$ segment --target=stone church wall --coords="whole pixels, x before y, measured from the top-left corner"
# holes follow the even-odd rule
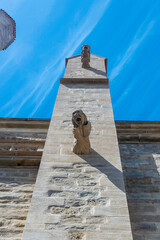
[[[118,134],[121,159],[122,163],[126,189],[131,223],[134,240],[160,240],[160,122],[116,122]]]
[[[0,122],[0,240],[21,240],[25,222],[29,207],[40,161],[49,124],[49,120],[25,120],[1,119]],[[137,122],[117,121],[116,124],[118,136],[120,152],[122,163],[129,208],[132,229],[134,240],[160,240],[160,230],[160,137],[160,122]]]
[[[0,240],[21,240],[24,227],[32,195],[40,161],[43,150],[45,140],[49,123],[49,120],[42,120],[20,119],[0,119]]]
[[[160,240],[160,174],[160,144],[120,144],[121,159],[122,161],[126,187],[129,209],[132,228],[134,234],[135,240]]]
[[[1,167],[0,170],[0,227],[0,240],[21,240],[24,227],[26,218],[30,204],[30,202],[38,169],[25,168],[5,168]]]

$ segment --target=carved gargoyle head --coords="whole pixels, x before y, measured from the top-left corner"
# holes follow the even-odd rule
[[[86,116],[82,110],[77,110],[73,112],[72,115],[72,122],[75,128],[80,127],[78,126],[83,125],[87,124],[87,117]]]
[[[72,113],[73,132],[73,133],[75,140],[76,138],[76,143],[73,149],[73,152],[76,154],[89,154],[89,153],[91,149],[89,138],[89,137],[91,130],[91,123],[88,121],[86,116],[82,110],[77,110]]]
[[[90,46],[88,45],[84,45],[80,48],[82,49],[81,56],[82,67],[84,68],[88,68],[91,66],[89,65],[90,59]]]

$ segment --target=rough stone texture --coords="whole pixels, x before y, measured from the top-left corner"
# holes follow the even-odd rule
[[[0,240],[21,240],[26,218],[30,204],[31,199],[35,181],[36,179],[38,169],[34,169],[10,168],[0,168]]]
[[[160,122],[116,122],[118,134],[120,151],[121,158],[122,162],[128,201],[131,222],[134,240],[160,240],[160,136]]]
[[[40,119],[11,119],[1,118],[0,121],[0,166],[6,167],[10,166],[39,166],[40,161],[43,150],[47,132],[50,120]]]
[[[159,240],[160,232],[160,217],[159,211],[160,207],[159,194],[159,181],[160,137],[160,122],[116,121],[116,126],[118,135],[121,157],[123,165],[123,172],[125,176],[125,181],[128,199],[129,209],[134,240]],[[11,154],[6,157],[10,159],[15,159],[11,162],[7,161],[4,155],[1,155],[2,148],[0,154],[0,179],[0,240],[19,240],[21,239],[27,213],[29,206],[37,170],[27,166],[16,166],[22,156],[19,156],[22,148],[17,148],[17,156]],[[0,143],[6,143],[8,145],[23,142],[23,147],[27,141],[31,146],[34,143],[38,145],[37,140],[41,143],[45,141],[49,120],[40,119],[36,120],[30,119],[0,119]],[[97,207],[95,202],[93,210],[94,218],[86,217],[86,224],[100,224],[104,223],[105,214],[104,207],[101,199],[101,205]],[[66,171],[55,172],[51,177],[58,178],[62,178],[67,179],[68,174],[67,169],[72,165],[65,163],[63,165],[66,169]],[[54,206],[49,210],[54,214],[54,218],[53,222],[58,224],[60,220],[59,215],[63,208]],[[35,159],[30,155],[26,156],[31,152],[27,151],[25,153],[26,159],[25,164],[30,165],[29,159],[37,165],[40,160],[40,156],[38,156],[39,160]],[[92,179],[86,180],[82,178],[79,184],[86,186],[94,186],[95,183]],[[69,235],[74,239],[81,239],[84,233],[80,232],[73,232]],[[102,231],[112,227],[114,223],[110,217],[106,217],[109,219],[110,225],[101,226]],[[97,236],[95,233],[87,233],[88,238],[93,239],[100,239],[101,234]],[[73,207],[74,209],[67,209],[67,214],[75,214],[79,207]],[[84,171],[89,176],[93,169],[87,166]],[[72,172],[70,175],[75,180],[79,173]],[[125,229],[126,225],[121,222],[119,228],[121,231]],[[112,128],[107,130],[108,134],[115,135]],[[53,164],[62,170],[61,163]],[[47,194],[54,196],[55,192],[51,190]],[[121,219],[116,216],[113,220],[117,222]],[[104,237],[114,240],[110,234]],[[63,206],[63,201],[59,201],[59,205]],[[103,178],[99,181],[103,184]],[[115,199],[116,204],[120,201]],[[11,169],[10,164],[14,164]],[[126,221],[128,218],[122,217]],[[86,214],[89,210],[85,209]],[[145,174],[150,175],[148,178]],[[55,189],[58,191],[59,186]]]
[[[54,110],[47,137],[40,167],[25,228],[23,236],[23,240],[37,240],[41,239],[50,240],[57,239],[72,240],[76,239],[83,240],[95,239],[122,240],[132,240],[129,216],[120,158],[116,133],[113,116],[109,89],[107,84],[60,84],[60,86]],[[71,120],[72,112],[80,108],[85,112],[92,123],[92,129],[90,138],[92,149],[90,155],[75,155],[72,151],[73,142],[74,140],[72,132],[72,122]],[[103,75],[98,69],[105,70],[105,59],[91,56],[91,66],[96,71],[90,71],[97,79],[97,74]],[[77,59],[80,60],[78,56],[74,65],[72,61],[70,66],[68,59],[68,65],[72,73],[73,69],[78,76],[89,77],[88,72],[81,73],[77,67]],[[99,58],[102,65],[99,68]]]
[[[121,143],[138,143],[136,144],[143,143],[160,143],[160,122],[158,121],[115,121],[116,125],[118,137],[118,141]]]
[[[36,178],[39,164],[46,136],[47,130],[49,124],[49,120],[13,119],[5,119],[1,118],[0,121],[0,240],[21,240],[26,218],[28,211]],[[37,150],[39,154],[37,156]]]
[[[82,68],[81,59],[81,55],[79,55],[66,59],[67,68],[66,69],[64,76],[64,78],[71,78],[69,79],[76,78],[81,78],[83,81],[84,77],[87,82],[87,78],[90,78],[95,79],[93,78],[102,79],[106,79],[106,75],[107,59],[97,56],[93,54],[90,54],[90,67],[88,68]],[[105,65],[104,63],[105,60]]]
[[[120,144],[121,157],[123,165],[128,201],[131,221],[134,239],[145,240],[155,240],[160,239],[160,176],[160,144]]]
[[[0,51],[3,50],[4,50],[15,40],[16,36],[16,26],[15,22],[4,10],[0,9]]]

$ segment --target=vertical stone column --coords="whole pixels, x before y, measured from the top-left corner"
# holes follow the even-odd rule
[[[90,59],[90,68],[86,69],[82,68],[81,59],[80,55],[67,59],[66,71],[64,77],[61,82],[52,118],[49,129],[44,151],[42,158],[40,167],[23,237],[23,240],[114,240],[132,240],[130,223],[127,203],[117,139],[108,84],[108,80],[106,77],[106,59],[91,54]],[[92,125],[92,129],[90,137],[92,152],[88,155],[77,155],[72,152],[73,144],[74,140],[72,130],[72,112],[78,109],[82,109],[86,114]]]

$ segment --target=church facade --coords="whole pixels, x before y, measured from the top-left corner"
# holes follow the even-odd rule
[[[114,121],[108,81],[106,77],[107,65],[107,59],[89,53],[85,54],[85,47],[83,54],[66,59],[66,72],[61,82],[52,119],[48,120],[42,119],[0,119],[0,170],[1,174],[0,181],[0,239],[28,240],[32,239],[36,240],[41,239],[92,240],[96,239],[113,240],[151,240],[158,240],[160,235],[160,215],[159,211],[160,201],[159,172],[160,158],[159,141],[160,123],[154,122]],[[74,134],[73,136],[72,113],[78,109],[82,109],[86,114],[92,126],[90,137],[91,149],[90,154],[75,154],[73,150]]]
[[[32,195],[44,147],[50,120],[41,119],[0,119],[0,173],[1,171],[0,183],[0,239],[8,239],[21,240]],[[160,122],[153,122],[119,121],[115,122],[116,127],[124,178],[132,230],[133,235],[133,239],[158,239],[160,234],[160,228],[159,224],[160,220],[159,210],[160,206],[160,201],[159,197],[160,193],[159,185],[160,179],[159,171],[160,157]]]

